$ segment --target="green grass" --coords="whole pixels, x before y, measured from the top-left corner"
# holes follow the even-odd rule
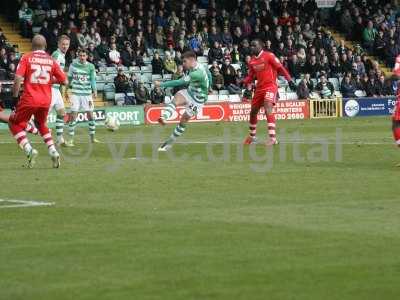
[[[400,159],[400,153],[392,144],[389,118],[352,119],[278,122],[282,144],[268,152],[262,144],[241,150],[240,141],[245,137],[247,123],[191,124],[181,141],[187,143],[175,145],[173,153],[180,159],[164,153],[157,157],[153,152],[159,141],[169,135],[172,128],[147,127],[123,128],[115,134],[99,129],[98,138],[106,142],[89,149],[88,143],[81,143],[71,152],[65,152],[61,170],[53,170],[43,145],[35,144],[41,153],[36,169],[23,169],[24,157],[7,132],[0,132],[0,166],[1,199],[16,199],[55,202],[51,207],[0,208],[0,299],[14,300],[113,299],[242,299],[246,300],[265,299],[398,299],[400,295],[400,206],[398,190],[399,169],[393,167]],[[231,143],[210,145],[191,143],[202,141],[220,142],[225,140]],[[86,129],[79,129],[78,138],[86,142]],[[265,122],[260,122],[259,136],[265,136]],[[299,161],[293,154],[294,150],[305,160]],[[334,144],[337,131],[339,135],[339,147]],[[263,170],[254,171],[255,166],[264,166]],[[132,140],[138,144],[126,144]]]

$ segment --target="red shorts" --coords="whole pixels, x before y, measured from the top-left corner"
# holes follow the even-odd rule
[[[39,125],[46,125],[47,121],[48,112],[49,108],[47,107],[34,107],[23,105],[18,105],[16,111],[10,115],[10,123],[15,125],[19,125],[21,128],[25,128],[27,123],[29,122],[32,116],[34,116],[35,120],[35,122]]]
[[[277,101],[277,94],[278,90],[274,87],[264,89],[261,91],[256,90],[253,97],[252,102],[252,107],[256,107],[260,108],[265,105],[263,104],[266,102],[273,103],[271,104],[275,105]]]
[[[396,102],[394,112],[392,118],[395,121],[400,121],[400,97],[398,97]]]

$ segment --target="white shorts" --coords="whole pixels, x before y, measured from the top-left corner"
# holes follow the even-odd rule
[[[185,112],[189,117],[192,117],[197,116],[197,115],[202,108],[204,104],[203,103],[199,103],[194,100],[190,94],[189,94],[187,89],[183,89],[185,90],[180,90],[178,93],[180,94],[186,99]]]
[[[91,95],[71,95],[71,111],[73,112],[86,111],[84,112],[91,111],[89,112],[93,111],[94,107],[94,103]]]
[[[51,104],[50,107],[49,111],[53,111],[53,107],[56,111],[59,111],[61,109],[65,109],[64,101],[62,97],[61,92],[60,90],[56,88],[52,88]]]

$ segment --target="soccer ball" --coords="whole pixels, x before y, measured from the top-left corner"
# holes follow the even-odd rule
[[[120,125],[120,123],[118,119],[114,117],[110,116],[108,116],[105,121],[105,126],[107,129],[111,131],[115,131],[119,129]]]

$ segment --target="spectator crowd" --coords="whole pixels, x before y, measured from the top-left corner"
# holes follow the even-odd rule
[[[344,0],[338,2],[331,14],[337,17],[323,18],[314,0],[242,0],[211,0],[207,1],[173,0],[74,0],[70,1],[32,0],[21,2],[16,15],[23,35],[30,38],[35,31],[43,34],[47,39],[49,52],[56,49],[58,35],[67,34],[71,39],[71,46],[67,58],[70,63],[75,57],[78,48],[88,48],[89,60],[98,68],[105,66],[114,66],[119,69],[123,67],[144,66],[149,60],[154,74],[161,75],[170,74],[174,80],[183,76],[181,55],[188,50],[193,50],[199,56],[205,56],[213,77],[212,89],[216,91],[227,90],[232,94],[242,94],[241,79],[247,75],[247,63],[250,59],[250,40],[257,39],[264,41],[266,49],[273,52],[298,82],[298,97],[307,99],[313,91],[324,97],[331,97],[335,90],[329,78],[338,78],[340,91],[346,96],[353,96],[359,89],[370,97],[394,94],[395,83],[378,69],[378,65],[369,60],[364,51],[371,52],[390,63],[399,52],[400,19],[391,5],[379,0],[361,1]],[[140,79],[129,77],[120,71],[114,81],[117,91],[134,94],[133,104],[162,102],[165,95],[161,89],[149,90]],[[11,79],[18,57],[18,49],[4,47],[5,38],[0,31],[0,66]],[[329,31],[323,30],[326,23],[337,27],[354,40],[360,40],[362,47],[348,49],[343,41],[337,43]],[[245,89],[245,97],[250,92]]]

